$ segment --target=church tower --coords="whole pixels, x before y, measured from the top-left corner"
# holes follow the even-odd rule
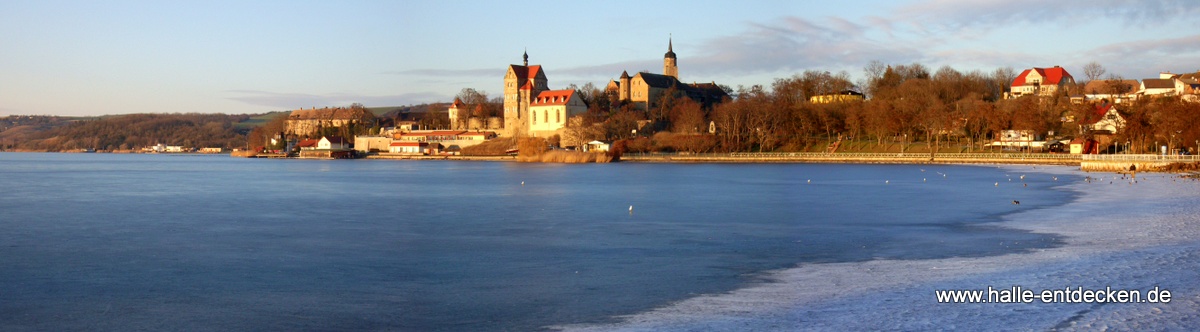
[[[673,77],[678,80],[679,78],[678,74],[677,61],[676,55],[673,51],[673,43],[670,37],[669,39],[668,52],[664,56],[663,75]]]
[[[523,118],[534,98],[543,91],[548,89],[547,79],[540,65],[529,65],[527,52],[522,55],[523,65],[510,65],[505,76],[504,85],[504,128],[507,136],[521,136],[527,132],[527,122]]]

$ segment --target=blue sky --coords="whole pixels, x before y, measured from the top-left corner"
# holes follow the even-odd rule
[[[921,63],[933,69],[948,65],[962,71],[1061,65],[1082,81],[1082,64],[1097,60],[1113,74],[1135,79],[1154,77],[1161,71],[1190,72],[1200,70],[1200,8],[1191,0],[1135,1],[1102,0],[854,1],[616,1],[594,2],[556,1],[493,2],[454,1],[0,1],[0,114],[89,115],[156,112],[253,113],[359,103],[374,107],[448,101],[464,87],[500,95],[506,65],[520,63],[523,50],[529,50],[531,64],[543,64],[552,89],[590,82],[600,85],[619,76],[622,70],[659,72],[669,36],[673,36],[682,80],[736,85],[770,84],[773,80],[807,70],[846,71],[857,79],[871,59],[891,64]]]

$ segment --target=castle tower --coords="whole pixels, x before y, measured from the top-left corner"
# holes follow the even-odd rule
[[[520,136],[527,132],[526,123],[523,118],[533,100],[540,92],[548,89],[547,78],[539,65],[528,66],[528,55],[526,51],[523,55],[523,65],[510,65],[506,74],[504,82],[504,125],[505,133],[509,136]]]
[[[624,101],[630,100],[630,91],[631,78],[626,71],[623,72],[619,79],[619,84],[618,88],[619,94],[619,100]]]
[[[663,75],[673,77],[678,80],[679,79],[678,75],[677,60],[676,55],[673,51],[673,43],[670,37],[669,40],[668,52],[664,56]]]

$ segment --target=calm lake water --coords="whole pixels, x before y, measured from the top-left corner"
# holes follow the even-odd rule
[[[1005,229],[986,224],[1012,211],[1065,204],[1073,195],[1052,187],[1079,179],[983,166],[772,164],[613,164],[567,165],[488,162],[341,160],[256,160],[218,156],[0,153],[0,329],[96,330],[529,330],[556,324],[602,322],[702,294],[723,292],[762,281],[761,272],[807,264],[885,259],[921,259],[999,254],[1058,245],[1056,236]]]

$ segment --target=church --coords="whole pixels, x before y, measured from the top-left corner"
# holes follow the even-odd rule
[[[617,95],[620,101],[631,102],[639,109],[646,110],[656,107],[658,102],[666,91],[673,87],[681,97],[687,97],[708,108],[729,98],[728,94],[715,83],[697,83],[687,84],[680,81],[676,54],[673,50],[673,41],[669,39],[668,49],[663,58],[663,74],[654,74],[646,72],[641,72],[631,77],[625,70],[617,80],[610,81],[606,87],[606,91],[611,94]]]

